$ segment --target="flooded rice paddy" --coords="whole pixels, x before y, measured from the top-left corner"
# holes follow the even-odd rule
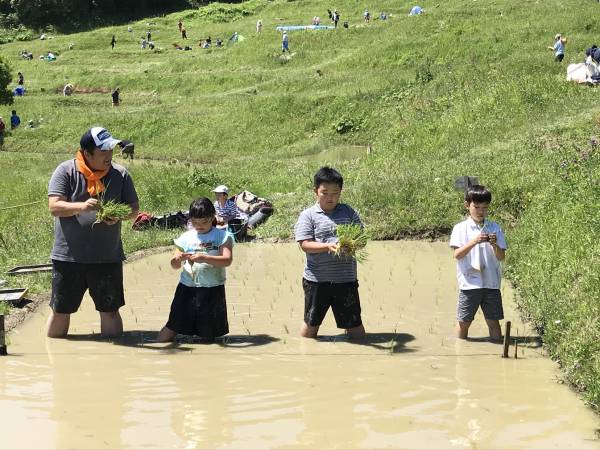
[[[359,267],[360,293],[368,339],[360,343],[348,342],[328,314],[317,341],[298,338],[303,309],[301,278],[304,257],[295,244],[237,244],[232,267],[228,269],[227,296],[231,334],[213,345],[182,337],[175,346],[151,342],[166,320],[179,273],[169,267],[169,254],[157,254],[125,265],[126,305],[122,310],[126,335],[112,342],[98,338],[99,319],[89,298],[72,318],[69,339],[45,339],[46,306],[10,335],[9,357],[0,357],[0,448],[370,448],[449,448],[458,449],[557,448],[600,449],[596,434],[600,422],[566,385],[560,384],[556,365],[543,356],[537,337],[518,320],[509,288],[503,288],[506,315],[519,339],[518,359],[501,359],[501,346],[482,340],[488,333],[480,313],[471,329],[472,341],[457,341],[453,336],[456,299],[455,267],[445,243],[403,242],[376,242],[369,245],[370,259]]]

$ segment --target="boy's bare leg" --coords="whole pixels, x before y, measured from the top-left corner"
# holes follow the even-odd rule
[[[114,337],[119,336],[123,334],[123,326],[122,319],[118,310],[113,312],[100,312],[101,330],[102,336],[107,337]]]
[[[346,332],[349,337],[349,338],[356,339],[363,339],[366,335],[366,333],[363,324],[359,325],[359,326],[347,329]]]
[[[310,326],[303,322],[301,328],[300,333],[301,337],[310,338],[316,338],[319,328],[319,326]]]
[[[503,338],[500,324],[498,320],[490,320],[486,319],[486,322],[488,326],[489,331],[490,339],[495,342],[501,342]]]
[[[69,328],[70,322],[70,314],[58,313],[52,311],[48,319],[47,324],[47,336],[53,338],[62,338],[67,336]]]
[[[172,342],[175,338],[177,334],[176,332],[171,330],[165,326],[164,326],[159,333],[157,337],[157,342]]]
[[[467,339],[468,335],[468,331],[471,324],[471,322],[462,322],[458,321],[455,328],[456,330],[456,334],[459,339]]]

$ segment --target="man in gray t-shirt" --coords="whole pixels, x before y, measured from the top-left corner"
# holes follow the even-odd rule
[[[48,337],[65,337],[68,332],[71,314],[78,310],[84,294],[88,290],[100,314],[102,335],[112,336],[121,334],[123,329],[119,308],[124,305],[122,277],[122,263],[125,258],[121,240],[121,226],[119,218],[107,218],[98,223],[96,219],[100,199],[109,200],[129,205],[132,211],[125,219],[135,218],[139,210],[138,198],[132,180],[125,168],[112,163],[113,148],[120,142],[103,128],[95,127],[90,129],[81,137],[79,149],[74,159],[63,162],[55,170],[49,183],[48,195],[50,212],[55,218],[55,237],[51,256],[53,265],[51,306],[53,311],[48,319]]]

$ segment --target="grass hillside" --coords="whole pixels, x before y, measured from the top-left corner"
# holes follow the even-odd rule
[[[0,271],[18,264],[47,262],[52,240],[52,221],[46,209],[46,185],[56,164],[74,155],[81,134],[91,125],[102,124],[117,137],[134,140],[139,161],[126,163],[135,180],[143,210],[158,213],[186,208],[195,196],[208,195],[215,184],[227,184],[234,190],[247,189],[274,200],[277,213],[256,231],[260,237],[288,239],[298,213],[312,201],[311,174],[327,161],[346,176],[344,199],[358,209],[376,238],[391,239],[408,236],[444,236],[463,215],[461,194],[452,188],[456,176],[476,176],[493,191],[492,217],[506,228],[510,247],[506,272],[519,289],[522,311],[542,332],[552,356],[560,362],[570,380],[597,409],[600,404],[600,184],[600,150],[590,147],[591,136],[600,135],[600,90],[565,82],[566,65],[583,60],[583,52],[600,36],[599,4],[591,0],[548,0],[540,2],[449,0],[445,2],[421,1],[427,13],[417,18],[406,15],[413,2],[379,0],[368,4],[345,0],[335,4],[350,29],[290,33],[291,58],[281,58],[279,24],[308,24],[314,15],[327,19],[323,1],[252,1],[234,5],[219,4],[131,24],[131,34],[125,26],[0,46],[0,53],[26,78],[27,95],[2,111],[6,120],[14,107],[24,121],[36,120],[38,128],[21,128],[8,135],[0,159]],[[136,233],[127,230],[123,235],[127,251],[169,243],[174,233],[158,231]],[[123,105],[112,109],[109,93],[76,94],[65,98],[58,92],[67,81],[80,88],[121,88]],[[247,39],[221,49],[201,50],[197,42],[208,35],[226,40],[236,31]],[[558,31],[568,37],[566,59],[558,65],[547,48]],[[381,10],[393,15],[388,21],[361,22],[365,5],[376,18]],[[150,27],[157,51],[140,50],[139,39]],[[55,62],[43,62],[36,58],[48,50],[60,54]],[[188,42],[181,41],[176,24],[181,17],[187,30]],[[35,55],[34,61],[22,61],[17,53],[25,47]],[[193,51],[175,51],[173,43],[193,45]],[[48,289],[48,279],[40,276],[36,289]],[[255,22],[263,20],[263,33],[255,34]],[[42,202],[16,209],[2,208],[38,201]],[[114,52],[109,45],[113,33],[118,41]]]

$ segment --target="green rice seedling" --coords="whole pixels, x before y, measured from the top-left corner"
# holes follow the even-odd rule
[[[336,229],[336,234],[338,238],[338,247],[335,253],[336,256],[341,257],[352,257],[358,262],[362,262],[366,260],[367,254],[365,247],[368,243],[369,237],[366,231],[360,225],[354,224],[347,224],[343,225],[338,225]]]
[[[100,223],[106,220],[113,219],[117,219],[121,220],[126,218],[131,213],[131,209],[129,205],[121,203],[116,202],[113,200],[104,201],[105,200],[101,199],[99,204],[100,204],[95,223]]]

